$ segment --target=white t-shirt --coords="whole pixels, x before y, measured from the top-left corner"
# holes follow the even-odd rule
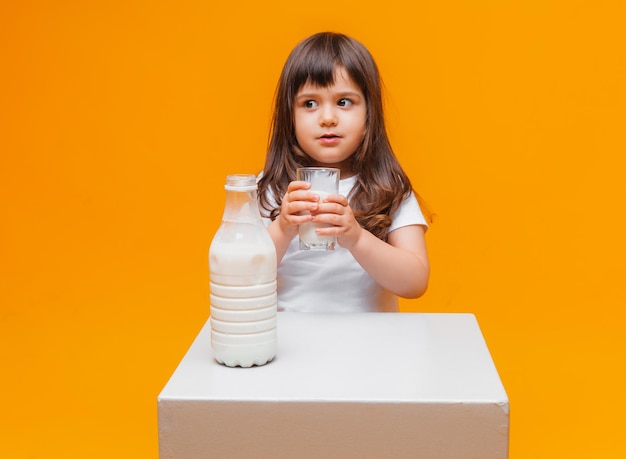
[[[299,243],[297,235],[291,242],[278,268],[278,311],[314,312],[362,312],[395,311],[398,306],[397,297],[380,286],[360,265],[348,250],[336,244],[334,251],[308,251],[299,249]],[[427,225],[414,194],[412,194],[404,201],[393,216],[389,232],[404,226],[415,225]],[[340,180],[339,193],[347,197],[356,182],[356,176]],[[264,219],[268,225],[270,219]]]

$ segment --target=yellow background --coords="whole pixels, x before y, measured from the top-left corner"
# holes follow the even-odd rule
[[[624,458],[624,359],[624,182],[626,79],[624,38],[625,9],[621,0],[467,0],[310,3],[287,1],[34,1],[1,3],[0,8],[0,456],[14,458],[157,458],[156,398],[208,315],[207,250],[222,213],[226,173],[255,173],[262,167],[275,83],[288,52],[302,38],[323,29],[345,32],[364,42],[376,58],[385,81],[390,135],[399,159],[438,217],[427,235],[432,264],[431,288],[422,299],[402,302],[403,311],[476,313],[511,402],[511,458]]]

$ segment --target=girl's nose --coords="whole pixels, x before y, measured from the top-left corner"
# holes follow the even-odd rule
[[[337,118],[336,113],[334,109],[330,107],[326,107],[320,111],[320,126],[335,126],[337,123]]]

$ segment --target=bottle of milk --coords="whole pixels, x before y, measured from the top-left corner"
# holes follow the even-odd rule
[[[226,185],[226,201],[222,222],[211,243],[209,254],[210,282],[210,304],[211,344],[216,361],[230,367],[263,365],[271,361],[276,354],[277,340],[277,312],[276,276],[277,264],[275,246],[261,219],[257,201],[257,188],[255,176],[251,174],[228,175]]]

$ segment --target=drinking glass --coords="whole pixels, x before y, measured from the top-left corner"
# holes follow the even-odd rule
[[[320,203],[328,194],[337,194],[339,185],[340,170],[335,168],[311,167],[297,168],[297,179],[303,181],[311,183],[310,191],[320,196]],[[334,250],[336,240],[335,236],[327,236],[319,235],[315,232],[316,228],[333,226],[329,224],[309,222],[299,225],[299,246],[301,250],[314,250],[319,251]]]

